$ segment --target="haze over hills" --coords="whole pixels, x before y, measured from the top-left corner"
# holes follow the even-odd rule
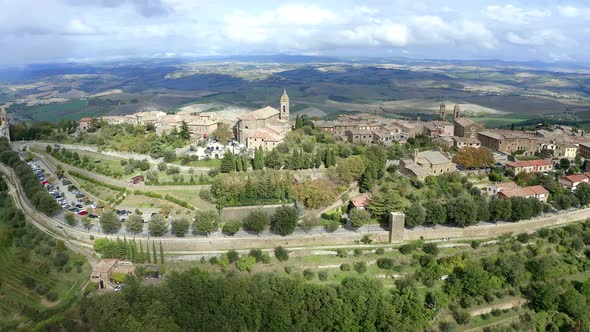
[[[477,117],[493,126],[517,122],[537,117],[562,118],[564,112],[568,112],[567,119],[575,121],[577,113],[587,110],[590,103],[590,77],[583,64],[499,61],[493,60],[432,60],[375,58],[371,59],[339,58],[287,55],[264,55],[197,58],[133,59],[117,62],[36,64],[18,68],[8,67],[1,70],[0,101],[9,103],[9,109],[15,119],[24,121],[39,120],[55,121],[62,118],[77,119],[81,117],[111,114],[127,114],[145,110],[159,110],[171,112],[190,104],[209,104],[213,109],[231,106],[251,109],[271,104],[282,89],[287,89],[294,100],[293,111],[313,110],[312,114],[329,118],[345,112],[360,112],[379,113],[386,116],[414,118],[420,116],[426,119],[435,114],[439,102],[462,103],[468,115]],[[508,113],[512,115],[499,123],[495,116]]]

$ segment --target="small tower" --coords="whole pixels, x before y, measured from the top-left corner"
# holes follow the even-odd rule
[[[455,104],[453,111],[453,118],[456,119],[460,118],[460,108],[458,104]]]
[[[9,125],[8,116],[6,111],[4,108],[0,108],[0,138],[4,137],[5,138],[10,142],[10,138]]]
[[[280,106],[279,119],[287,121],[289,120],[289,98],[287,94],[285,89],[280,100]]]
[[[439,106],[439,115],[440,119],[444,121],[445,119],[446,114],[445,105],[443,101]]]

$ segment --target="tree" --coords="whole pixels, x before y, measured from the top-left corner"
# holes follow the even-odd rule
[[[259,234],[269,225],[270,221],[269,217],[266,213],[259,209],[253,211],[244,219],[243,224],[244,228],[249,231],[255,232],[255,233]]]
[[[93,227],[91,219],[87,216],[83,216],[81,219],[81,222],[84,228],[88,231]]]
[[[232,139],[233,135],[233,134],[229,125],[221,122],[217,124],[217,128],[213,131],[212,136],[214,137],[222,143],[226,143]]]
[[[589,204],[590,202],[590,184],[586,183],[583,182],[578,185],[574,193],[578,200],[580,204],[580,205],[585,206]]]
[[[234,154],[227,150],[225,153],[220,165],[220,172],[223,173],[228,173],[236,171],[236,162]]]
[[[161,240],[159,244],[160,256],[160,264],[162,264],[163,265],[165,261],[164,258],[164,252]]]
[[[143,232],[143,220],[141,216],[136,214],[132,215],[131,215],[125,224],[126,231],[132,234],[138,234],[142,232]]]
[[[103,232],[108,234],[117,233],[120,229],[122,224],[117,215],[112,211],[108,211],[103,213],[100,217],[99,222],[101,226],[101,228]]]
[[[213,210],[207,211],[197,211],[195,215],[195,220],[193,226],[193,234],[204,234],[208,236],[211,233],[217,231],[221,220],[219,214]]]
[[[366,160],[360,156],[352,156],[345,159],[341,159],[336,167],[336,172],[340,181],[347,184],[354,180],[358,180],[365,171],[366,164]]]
[[[447,218],[446,213],[446,208],[439,201],[435,200],[428,200],[424,203],[425,213],[425,223],[433,225],[446,223]]]
[[[448,203],[447,208],[447,217],[449,222],[457,224],[461,226],[467,226],[475,224],[476,221],[477,211],[474,207],[473,200],[468,196],[462,196],[451,199]]]
[[[165,234],[168,230],[168,223],[165,218],[165,217],[159,214],[154,214],[156,215],[153,215],[148,223],[148,231],[151,236],[154,236],[159,237]],[[149,252],[149,247],[148,250]]]
[[[360,262],[355,262],[353,265],[354,270],[358,273],[361,274],[365,273],[367,270],[367,266],[366,262],[362,261],[358,261]]]
[[[570,168],[571,164],[570,160],[566,158],[561,158],[559,162],[559,168],[563,170],[566,170]]]
[[[187,122],[183,120],[181,123],[180,127],[179,136],[184,140],[189,140],[190,138],[190,131]]]
[[[510,199],[492,198],[489,203],[490,221],[495,221],[510,220],[512,213],[512,205]]]
[[[425,210],[419,201],[415,200],[410,207],[406,208],[405,212],[405,221],[406,225],[408,225],[412,227],[422,225],[425,223],[426,218],[426,214]]]
[[[156,250],[155,241],[152,241],[152,245],[153,261],[155,265],[157,262],[157,254]]]
[[[188,233],[189,229],[190,223],[187,219],[183,218],[179,218],[181,219],[176,219],[172,220],[171,225],[171,233],[176,236],[179,237],[183,237]]]
[[[289,258],[289,254],[288,250],[281,246],[279,246],[274,249],[275,256],[280,262],[287,261]]]
[[[467,168],[479,168],[484,166],[488,166],[494,164],[494,158],[492,153],[490,149],[484,148],[478,148],[466,147],[459,150],[453,159],[454,162],[463,166]]]
[[[368,211],[361,209],[352,209],[349,213],[349,218],[351,226],[355,228],[358,228],[366,224],[370,221],[371,217],[370,213]]]
[[[64,218],[68,225],[72,226],[76,226],[77,222],[76,218],[74,213],[70,212],[66,212],[64,215]]]
[[[436,243],[432,242],[427,242],[429,243],[424,244],[423,249],[424,252],[428,254],[435,255],[435,256],[438,255],[439,251],[439,249]]]
[[[242,225],[241,221],[239,220],[230,220],[226,222],[225,222],[222,229],[224,231],[223,232],[233,235],[238,232]]]
[[[271,224],[271,229],[281,235],[285,236],[293,233],[297,225],[298,216],[298,212],[296,208],[289,206],[284,205],[276,209],[270,220]]]
[[[254,257],[250,256],[241,256],[236,263],[236,266],[238,270],[242,271],[246,271],[250,272],[253,267],[256,263],[256,259]]]
[[[369,204],[368,208],[376,218],[380,218],[382,219],[388,216],[390,212],[399,211],[403,209],[404,205],[403,199],[397,191],[390,185],[386,184],[378,190],[374,192],[371,200]]]

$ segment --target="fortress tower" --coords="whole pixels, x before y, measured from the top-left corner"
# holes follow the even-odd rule
[[[286,93],[285,89],[280,100],[280,106],[279,119],[287,121],[289,121],[289,97]]]
[[[458,104],[455,104],[453,111],[453,118],[456,119],[460,118],[460,108]]]
[[[1,107],[0,112],[0,138],[5,137],[10,143],[10,137],[9,126],[8,115],[5,109]]]

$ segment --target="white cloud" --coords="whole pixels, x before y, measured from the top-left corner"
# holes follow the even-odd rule
[[[493,33],[482,23],[469,20],[458,20],[445,22],[440,16],[425,15],[427,16],[416,16],[411,18],[411,27],[414,39],[413,42],[420,45],[447,44],[451,43],[457,45],[464,43],[473,43],[488,48],[493,48],[497,46],[497,41]]]
[[[513,32],[507,33],[506,38],[509,42],[516,45],[531,46],[540,46],[549,45],[553,47],[571,47],[576,46],[577,42],[565,36],[561,32],[549,29],[544,29],[539,31],[535,31],[532,33],[528,33],[526,37],[524,37],[520,34]]]
[[[389,20],[385,20],[381,22],[373,24],[358,26],[352,29],[345,30],[341,32],[341,36],[347,41],[355,45],[382,46],[395,46],[397,47],[404,46],[409,42],[410,36],[408,28],[405,24],[395,23]]]
[[[93,27],[92,27],[78,19],[74,19],[70,21],[69,21],[65,28],[65,33],[69,35],[89,35],[96,34],[97,30]]]
[[[531,21],[549,16],[551,14],[549,10],[531,9],[526,9],[520,8],[510,4],[502,6],[496,5],[491,5],[486,7],[486,13],[488,17],[494,20],[506,23],[517,24],[523,24],[531,22]]]
[[[559,14],[565,17],[575,18],[576,17],[589,16],[590,14],[590,9],[589,7],[583,8],[574,7],[569,5],[565,6],[558,6],[558,10]]]

